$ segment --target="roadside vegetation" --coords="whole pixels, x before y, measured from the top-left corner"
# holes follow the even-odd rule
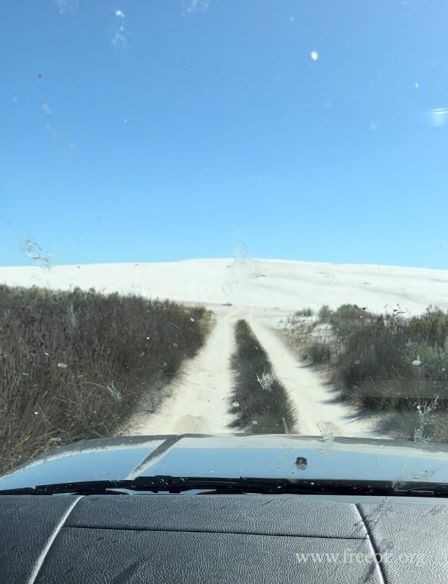
[[[46,451],[51,447],[82,439],[113,435],[132,413],[142,396],[149,396],[155,409],[163,397],[162,387],[175,375],[184,359],[193,356],[204,342],[209,326],[209,314],[203,308],[186,308],[171,302],[150,301],[136,296],[102,295],[92,291],[56,292],[37,288],[25,289],[0,286],[0,472],[4,472],[22,462]]]
[[[362,307],[346,304],[333,311],[327,306],[322,307],[315,318],[302,318],[296,313],[289,318],[286,328],[290,342],[310,364],[327,369],[330,379],[338,391],[341,399],[348,401],[358,408],[360,412],[381,414],[381,429],[406,439],[448,441],[448,314],[432,306],[422,315],[409,318],[397,312],[390,314],[375,314]]]
[[[284,387],[275,376],[270,362],[265,351],[258,341],[246,320],[239,320],[235,326],[236,350],[232,358],[232,368],[234,372],[235,384],[230,411],[235,418],[234,427],[249,433],[288,433],[292,431],[296,423],[292,407]]]
[[[304,308],[303,308],[295,312],[295,316],[298,317],[312,317],[314,314],[314,312],[312,308],[308,307]]]

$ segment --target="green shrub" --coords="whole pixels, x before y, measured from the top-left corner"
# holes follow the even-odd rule
[[[320,309],[318,313],[318,319],[322,322],[329,322],[330,319],[333,313],[333,312],[329,307],[328,305],[323,305]]]
[[[306,307],[295,312],[295,316],[300,317],[311,317],[314,315],[314,311],[309,307]]]
[[[444,350],[446,349],[446,340],[448,336],[448,314],[436,308],[429,307],[423,315],[411,318],[406,325],[406,329],[409,336],[414,342],[423,343],[432,347],[437,347]]]
[[[304,356],[310,360],[314,364],[320,365],[329,362],[331,358],[331,351],[330,347],[326,344],[318,342],[313,342],[307,346],[304,352]]]
[[[412,370],[412,366],[403,351],[403,340],[401,332],[386,325],[386,321],[380,318],[374,322],[370,322],[353,329],[345,340],[344,349],[335,357],[335,363],[338,379],[346,388],[350,389],[366,380],[401,375],[409,376]]]
[[[349,336],[363,327],[365,323],[374,319],[374,316],[356,305],[347,304],[341,306],[329,316],[328,321],[331,325],[336,338],[342,340]]]
[[[408,319],[391,315],[375,315],[356,305],[346,304],[333,311],[324,305],[319,312],[319,321],[305,331],[308,342],[301,341],[305,348],[305,354],[315,364],[331,363],[333,381],[341,391],[341,397],[348,399],[362,408],[380,411],[410,413],[406,420],[410,419],[418,407],[426,407],[437,398],[439,411],[443,412],[448,409],[448,314],[431,306],[424,314]],[[311,340],[318,325],[330,325],[335,337],[324,344]]]

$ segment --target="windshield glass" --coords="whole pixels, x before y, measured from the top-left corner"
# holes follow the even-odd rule
[[[116,0],[15,0],[2,5],[0,112],[2,152],[0,223],[0,474],[57,448],[85,439],[172,434],[299,434],[330,446],[339,438],[404,441],[412,470],[411,450],[448,442],[448,245],[446,223],[448,208],[448,4],[443,0],[282,0]],[[367,440],[358,447],[367,453],[375,447]]]

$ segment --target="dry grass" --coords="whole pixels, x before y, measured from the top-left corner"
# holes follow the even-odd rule
[[[396,314],[382,315],[373,314],[355,305],[344,305],[334,311],[325,306],[318,312],[318,319],[310,323],[291,317],[288,322],[288,335],[291,342],[314,365],[327,367],[333,384],[339,389],[340,396],[368,414],[375,412],[382,414],[384,430],[401,437],[413,439],[423,433],[425,438],[448,442],[448,314],[432,306],[422,315],[410,319]],[[424,419],[421,412],[426,412]]]
[[[236,323],[235,331],[237,347],[232,359],[232,366],[235,378],[235,387],[232,397],[232,406],[230,410],[236,419],[234,426],[250,433],[288,433],[296,425],[293,410],[283,386],[273,374],[272,366],[265,352],[246,321],[241,320]]]
[[[105,296],[92,291],[54,292],[38,288],[24,289],[0,286],[0,473],[57,445],[65,444],[84,438],[111,436],[127,418],[143,394],[154,394],[154,403],[157,403],[160,387],[175,375],[184,359],[193,356],[205,340],[207,315],[203,308],[185,308],[170,302],[149,301],[138,297],[122,297],[116,294]]]

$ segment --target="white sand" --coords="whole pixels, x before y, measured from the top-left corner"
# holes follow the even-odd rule
[[[149,297],[169,298],[175,300],[209,304],[231,302],[235,305],[293,310],[305,306],[317,308],[324,304],[336,307],[345,302],[357,303],[372,310],[382,311],[400,306],[413,313],[419,312],[431,303],[448,309],[448,270],[437,270],[364,265],[342,265],[271,260],[220,260],[191,260],[178,262],[145,264],[107,264],[71,266],[57,266],[49,270],[36,267],[14,267],[0,268],[0,282],[12,285],[33,285],[64,289],[69,289],[78,286],[84,289],[93,288],[107,292],[137,293]]]
[[[45,286],[53,289],[92,288],[105,292],[135,293],[150,298],[165,298],[188,303],[203,303],[214,311],[217,319],[216,326],[205,347],[183,369],[181,376],[168,388],[171,395],[155,414],[139,413],[132,421],[131,432],[143,434],[194,432],[215,433],[229,431],[228,425],[231,420],[228,413],[232,383],[230,359],[234,347],[233,324],[240,317],[248,320],[268,353],[277,375],[285,386],[297,410],[299,433],[313,435],[327,432],[349,436],[372,436],[371,424],[367,420],[356,419],[346,405],[331,402],[334,395],[315,372],[301,365],[272,330],[291,311],[307,306],[317,309],[324,304],[334,307],[349,302],[377,311],[400,309],[409,314],[419,313],[432,304],[448,310],[448,271],[385,266],[349,265],[262,260],[225,260],[195,260],[167,263],[143,264],[108,264],[69,266],[57,266],[48,271],[38,267],[0,268],[0,283],[25,286]]]
[[[166,390],[170,396],[162,404],[156,414],[152,415],[142,412],[136,415],[122,434],[137,434],[141,435],[156,434],[197,433],[220,433],[233,431],[228,427],[232,419],[228,412],[232,385],[232,379],[229,364],[229,358],[234,346],[234,323],[239,318],[237,310],[231,309],[220,315],[204,348],[183,367],[181,374],[170,385]]]

